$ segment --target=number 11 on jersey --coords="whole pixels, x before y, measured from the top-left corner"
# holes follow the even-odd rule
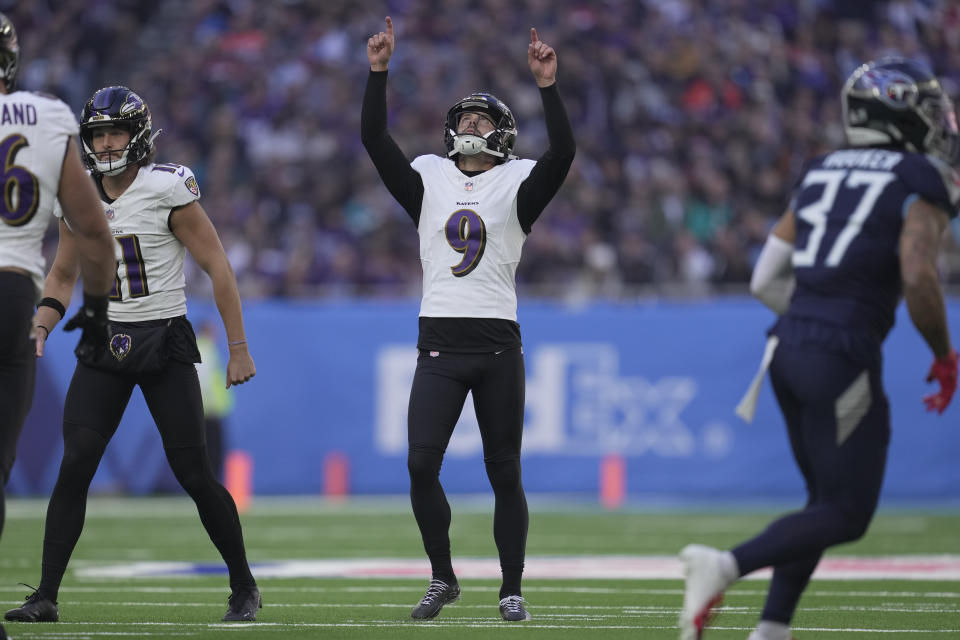
[[[136,298],[149,295],[146,273],[146,267],[143,260],[139,240],[136,235],[122,235],[114,238],[120,244],[122,252],[121,260],[124,265],[130,298]],[[118,301],[122,299],[121,286],[121,281],[118,274],[109,296],[110,300]]]

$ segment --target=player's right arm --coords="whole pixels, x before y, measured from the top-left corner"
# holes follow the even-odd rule
[[[83,279],[83,304],[76,314],[65,323],[64,330],[69,331],[80,328],[82,332],[75,352],[80,359],[96,354],[106,347],[109,336],[107,315],[108,295],[114,282],[116,267],[112,236],[92,181],[84,169],[74,140],[69,138],[67,145],[58,192],[58,199],[75,238],[77,263]]]
[[[105,298],[113,285],[116,269],[112,236],[92,180],[82,165],[75,141],[71,138],[68,143],[60,180],[58,199],[75,238],[80,272],[83,278],[84,293],[88,295]]]
[[[911,320],[934,354],[935,359],[927,381],[937,380],[941,387],[940,391],[924,398],[929,410],[936,410],[941,413],[949,403],[957,383],[957,355],[952,347],[946,317],[945,304],[936,266],[937,251],[944,230],[948,224],[948,216],[942,209],[919,197],[910,206],[905,217],[899,241],[900,265],[904,296]]]
[[[424,191],[422,179],[419,173],[412,168],[400,148],[389,134],[387,126],[386,85],[388,64],[394,50],[395,40],[392,19],[386,17],[386,32],[381,32],[370,37],[367,44],[367,53],[370,64],[370,71],[364,95],[361,113],[361,140],[387,189],[412,218],[414,223],[418,224]]]
[[[59,238],[56,256],[44,284],[43,299],[34,317],[36,354],[39,358],[43,354],[45,342],[51,332],[62,318],[62,314],[51,301],[56,301],[65,309],[69,306],[74,288],[80,273],[75,239],[64,219],[59,219]]]

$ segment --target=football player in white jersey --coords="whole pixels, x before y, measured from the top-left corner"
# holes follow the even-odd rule
[[[0,164],[5,197],[0,198],[0,532],[4,522],[5,505],[4,490],[15,458],[17,442],[33,398],[36,363],[31,335],[32,322],[45,267],[40,246],[58,195],[67,217],[77,231],[76,245],[84,286],[84,307],[70,323],[83,328],[82,346],[105,342],[107,295],[114,272],[112,241],[94,189],[81,164],[73,137],[77,132],[77,121],[66,105],[56,98],[15,89],[20,56],[17,32],[8,17],[0,13]],[[0,639],[8,637],[0,625]]]
[[[116,275],[109,305],[110,335],[101,353],[80,356],[64,405],[64,456],[47,512],[40,586],[21,607],[6,612],[5,619],[21,621],[56,621],[58,588],[83,525],[87,491],[107,445],[117,428],[134,387],[139,385],[161,435],[167,459],[179,483],[195,502],[204,527],[227,565],[232,594],[223,621],[254,621],[262,599],[247,562],[238,513],[232,497],[212,473],[205,442],[202,400],[195,363],[200,360],[194,332],[186,316],[183,263],[186,250],[211,277],[216,302],[225,328],[230,352],[225,386],[245,383],[255,375],[255,366],[247,348],[239,294],[234,274],[212,224],[199,202],[200,192],[194,175],[187,166],[154,163],[154,137],[149,109],[141,97],[126,87],[114,86],[98,90],[83,108],[80,129],[85,161],[97,185],[116,251]],[[71,222],[61,219],[58,252],[43,293],[67,307],[76,279],[76,235]],[[37,323],[50,330],[37,332],[36,353],[42,356],[45,340],[61,315],[52,307],[40,307]]]
[[[495,495],[494,533],[503,576],[500,592],[500,616],[507,621],[530,620],[520,591],[529,516],[521,481],[520,457],[523,422],[525,383],[521,340],[516,311],[515,273],[526,234],[565,179],[575,153],[574,136],[556,85],[557,56],[531,28],[527,57],[543,102],[550,148],[536,161],[519,159],[512,154],[517,132],[514,116],[504,103],[489,93],[477,92],[461,100],[450,109],[444,123],[445,156],[425,155],[409,163],[387,131],[386,86],[388,64],[396,44],[392,20],[386,17],[386,30],[371,37],[366,45],[370,68],[361,116],[362,140],[388,190],[410,215],[419,230],[424,292],[419,317],[418,359],[408,407],[408,465],[412,507],[433,572],[427,592],[410,614],[416,620],[435,617],[444,605],[459,599],[460,589],[452,567],[449,534],[451,512],[438,478],[442,459],[468,393],[472,393],[482,439],[487,474]]]

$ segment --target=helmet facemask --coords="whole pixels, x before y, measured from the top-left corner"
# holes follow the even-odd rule
[[[447,154],[451,156],[457,154],[468,156],[485,152],[502,158],[500,153],[491,153],[491,148],[488,144],[488,138],[496,132],[496,126],[483,112],[461,111],[456,115],[457,129],[449,133],[453,138],[453,149]],[[478,119],[473,131],[458,132],[464,117],[469,115],[476,115]],[[482,120],[491,128],[485,133],[480,133],[479,125]]]
[[[498,163],[517,158],[512,153],[517,133],[515,121],[508,107],[494,96],[484,93],[476,93],[461,100],[449,110],[445,121],[444,136],[449,158],[459,154],[466,156],[484,153],[495,157]],[[481,135],[478,131],[458,133],[461,120],[467,114],[475,114],[485,119],[492,124],[493,129]]]
[[[111,127],[117,127],[130,132],[128,127],[117,124],[105,124],[89,127],[89,143],[86,135],[83,136],[84,146],[89,162],[93,164],[95,172],[102,175],[112,176],[119,175],[131,164],[130,157],[131,146],[134,142],[132,135],[122,150],[120,158],[112,159],[118,150],[112,149],[108,151],[98,152],[94,151],[93,138],[95,129]]]

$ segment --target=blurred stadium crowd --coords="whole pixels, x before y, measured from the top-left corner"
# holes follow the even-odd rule
[[[95,88],[124,83],[144,96],[160,129],[159,160],[192,166],[203,190],[202,203],[218,227],[245,296],[311,297],[324,295],[403,296],[419,292],[418,238],[407,216],[385,190],[359,141],[359,112],[368,71],[364,42],[391,14],[399,30],[388,95],[391,133],[409,156],[443,151],[442,123],[448,106],[474,89],[490,90],[510,104],[519,122],[518,154],[536,159],[547,144],[538,94],[525,60],[530,25],[559,53],[559,83],[577,135],[578,154],[569,178],[528,238],[518,274],[522,293],[579,299],[644,295],[697,295],[743,289],[771,223],[782,212],[804,157],[842,144],[838,93],[844,78],[862,61],[894,53],[919,59],[935,69],[955,97],[960,86],[960,4],[946,0],[526,0],[397,0],[370,2],[347,0],[163,0],[0,0],[20,33],[23,52],[21,87],[55,93],[78,111]],[[955,249],[944,258],[944,270],[960,278]],[[192,278],[194,288],[208,286],[205,278]]]

